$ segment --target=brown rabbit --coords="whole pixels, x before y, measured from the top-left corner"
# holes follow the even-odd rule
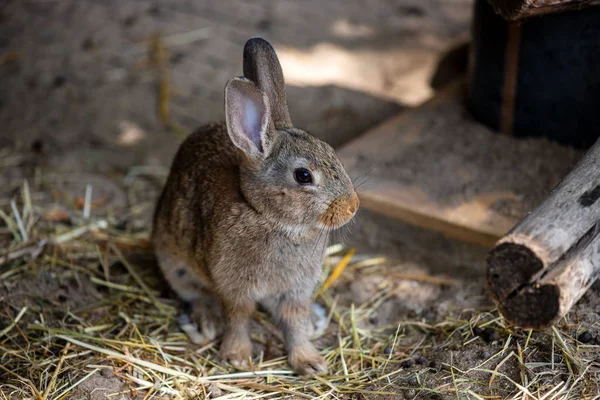
[[[225,88],[226,123],[204,126],[187,138],[176,154],[167,183],[159,200],[154,218],[153,242],[159,263],[169,283],[182,299],[191,303],[204,335],[212,340],[219,331],[221,308],[224,315],[223,337],[220,349],[222,358],[236,366],[246,365],[251,355],[251,343],[248,330],[249,322],[257,303],[265,307],[283,330],[287,346],[289,364],[301,375],[323,373],[327,371],[325,360],[310,342],[312,294],[320,276],[329,232],[351,220],[360,203],[351,181],[331,146],[292,126],[287,106],[282,70],[273,48],[265,39],[253,38],[246,43],[244,50],[244,77],[230,79]]]

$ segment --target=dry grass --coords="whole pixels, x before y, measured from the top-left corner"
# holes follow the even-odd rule
[[[330,247],[317,300],[328,310],[328,328],[318,343],[329,364],[329,375],[310,379],[299,378],[289,370],[278,331],[264,314],[256,313],[254,339],[257,352],[251,371],[237,371],[219,362],[216,342],[197,347],[177,328],[178,303],[166,295],[155,271],[139,259],[152,260],[147,231],[123,230],[111,215],[96,219],[89,195],[85,197],[82,209],[59,211],[37,207],[27,184],[2,208],[0,230],[7,248],[0,255],[0,366],[0,399],[67,399],[75,395],[85,382],[101,376],[120,380],[125,383],[105,398],[248,398],[361,398],[365,397],[438,399],[570,399],[591,398],[599,393],[598,344],[580,344],[575,338],[580,331],[596,329],[594,324],[582,325],[568,315],[561,326],[542,333],[510,329],[494,310],[461,310],[436,322],[421,318],[397,320],[374,326],[367,321],[384,302],[393,301],[395,294],[394,279],[410,279],[422,285],[456,285],[450,279],[394,272],[386,259],[359,255],[339,246]],[[363,274],[387,275],[390,283],[382,286],[376,296],[361,305],[342,300],[344,281]],[[47,279],[51,289],[74,282],[79,299],[56,299],[56,293],[31,293],[24,283]],[[493,334],[488,345],[481,330]]]

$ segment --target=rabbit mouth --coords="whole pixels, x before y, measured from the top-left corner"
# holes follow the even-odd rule
[[[341,197],[334,200],[329,206],[326,212],[320,217],[319,222],[321,225],[331,229],[339,228],[349,222],[353,218],[357,211],[359,206],[359,200],[357,195],[354,192],[353,194]]]

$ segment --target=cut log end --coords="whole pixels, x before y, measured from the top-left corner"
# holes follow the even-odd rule
[[[515,292],[499,303],[499,310],[505,319],[509,321],[515,325],[525,329],[542,329],[554,323],[560,316],[560,301],[559,303],[560,290],[554,285],[544,285],[540,286],[527,286]]]
[[[595,206],[600,199],[600,139],[577,165],[540,205],[514,227],[488,255],[488,284],[501,312],[508,322],[523,328],[543,329],[558,322],[573,306],[600,275],[600,207]]]
[[[530,249],[522,245],[511,243],[502,243],[490,252],[488,260],[488,284],[491,291],[498,304],[499,311],[508,321],[520,327],[530,329],[539,329],[549,324],[555,320],[560,311],[559,297],[561,291],[554,285],[538,285],[532,281],[537,273],[542,270],[543,264],[539,257]]]
[[[501,303],[515,292],[529,283],[534,275],[543,268],[543,263],[537,255],[527,247],[513,243],[502,243],[493,249],[488,256],[487,265],[488,263],[487,276],[488,284],[494,298]]]

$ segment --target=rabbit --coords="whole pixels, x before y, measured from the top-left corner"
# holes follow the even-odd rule
[[[222,332],[220,358],[238,368],[246,367],[251,354],[249,321],[257,305],[263,306],[282,329],[290,366],[300,375],[319,375],[327,372],[326,362],[311,342],[311,323],[312,295],[322,272],[322,264],[330,232],[349,222],[358,210],[359,200],[352,182],[331,146],[292,125],[287,105],[282,69],[273,47],[263,38],[252,38],[246,42],[243,53],[243,77],[230,78],[225,87],[225,123],[202,126],[184,141],[175,156],[163,191],[158,201],[153,221],[152,241],[159,265],[167,281],[181,299],[191,304],[204,335],[212,339]]]

